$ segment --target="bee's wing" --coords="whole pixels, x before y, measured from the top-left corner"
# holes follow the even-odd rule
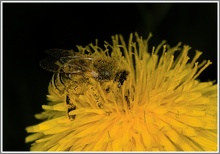
[[[59,59],[61,57],[65,57],[74,56],[75,54],[76,53],[72,50],[68,50],[58,49],[48,49],[50,50],[46,50],[45,52],[50,55],[54,57]]]
[[[60,64],[59,60],[55,59],[57,58],[50,57],[48,57],[40,61],[40,66],[44,69],[51,72],[59,72],[60,69],[59,62]]]
[[[65,73],[72,73],[74,74],[86,72],[89,70],[90,70],[90,66],[92,58],[93,57],[86,57],[79,54],[77,54],[73,56],[63,57],[60,58],[60,62],[64,63],[62,68]]]
[[[45,51],[46,53],[50,55],[50,56],[40,61],[40,66],[46,70],[52,72],[56,72],[63,73],[62,68],[61,70],[62,65],[71,59],[71,57],[75,55],[75,52],[74,54],[73,50],[54,49],[49,49]]]
[[[60,57],[59,59],[62,63],[66,63],[75,59],[79,59],[82,57],[78,55],[75,55],[73,56]]]
[[[87,57],[83,56],[79,53],[75,52],[72,50],[54,49],[50,49],[45,51],[51,56],[40,61],[40,66],[46,70],[51,72],[68,73],[81,73],[88,69],[88,65],[85,60],[87,60],[91,61],[92,59],[91,57]]]

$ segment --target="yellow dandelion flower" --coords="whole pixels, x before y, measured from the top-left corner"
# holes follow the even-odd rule
[[[91,44],[85,47],[78,46],[79,52],[75,53],[67,50],[49,50],[48,53],[56,57],[63,55],[56,63],[56,67],[48,67],[47,69],[55,72],[49,85],[48,104],[42,106],[44,112],[36,115],[36,118],[45,120],[41,123],[33,126],[26,127],[27,133],[33,133],[26,138],[26,142],[34,142],[31,146],[31,151],[217,151],[217,85],[212,82],[200,82],[197,78],[205,68],[212,63],[208,60],[200,64],[196,62],[202,52],[196,51],[194,58],[191,59],[187,56],[190,46],[181,46],[181,43],[174,47],[170,47],[164,41],[156,47],[149,51],[148,42],[151,35],[145,41],[135,33],[135,42],[132,33],[127,46],[121,34],[112,37],[113,44],[105,42],[103,49],[96,44]],[[173,56],[175,52],[180,52],[177,58]],[[160,51],[161,56],[157,55]]]

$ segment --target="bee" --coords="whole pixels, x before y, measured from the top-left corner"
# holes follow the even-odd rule
[[[66,79],[72,80],[78,75],[89,78],[90,77],[92,77],[101,82],[104,81],[114,80],[114,81],[118,82],[118,87],[122,87],[121,86],[126,79],[128,74],[129,74],[127,70],[118,70],[118,65],[116,61],[115,60],[108,57],[101,57],[97,58],[90,55],[81,54],[73,51],[73,50],[53,49],[46,50],[47,55],[48,54],[52,56],[48,57],[40,62],[40,66],[46,70],[54,73],[59,75],[61,79],[61,83],[64,83]],[[86,82],[83,79],[82,82]]]
[[[91,77],[101,84],[110,81],[116,82],[119,89],[123,84],[126,79],[129,73],[126,69],[120,69],[118,62],[114,58],[107,56],[100,57],[95,57],[92,55],[82,54],[72,51],[74,50],[53,49],[50,49],[45,52],[51,56],[46,58],[40,62],[40,66],[46,70],[54,73],[52,80],[52,85],[62,94],[66,94],[66,104],[68,107],[68,113],[76,108],[71,101],[68,95],[69,93],[77,95],[82,95],[85,91],[90,83]],[[106,92],[110,92],[110,87],[106,87]]]

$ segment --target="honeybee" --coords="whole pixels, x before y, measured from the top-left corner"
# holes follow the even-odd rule
[[[61,93],[66,95],[66,103],[68,107],[68,113],[76,108],[75,107],[69,98],[68,93],[78,95],[82,95],[87,88],[90,83],[90,78],[94,79],[101,84],[106,83],[104,82],[111,81],[116,82],[119,89],[123,84],[126,79],[127,79],[128,71],[124,69],[119,69],[119,65],[116,60],[108,56],[100,57],[95,57],[92,55],[81,54],[73,51],[73,50],[54,49],[50,49],[45,52],[51,56],[45,59],[40,62],[40,66],[46,70],[54,73],[52,80],[52,85]],[[109,92],[110,87],[106,87],[106,92]]]
[[[60,79],[61,77],[61,82],[65,82],[62,80],[70,79],[70,80],[74,78],[74,76],[78,75],[86,77],[92,77],[96,79],[101,82],[104,81],[113,80],[117,82],[118,82],[118,87],[120,87],[126,79],[128,74],[128,70],[118,70],[118,65],[116,61],[114,59],[101,57],[102,58],[98,58],[88,55],[83,55],[72,50],[54,49],[50,49],[45,52],[52,56],[50,56],[40,62],[40,66],[46,70],[52,72],[59,74],[61,74]]]

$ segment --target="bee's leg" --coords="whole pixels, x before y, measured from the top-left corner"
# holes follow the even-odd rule
[[[70,112],[76,109],[76,106],[71,103],[70,100],[69,96],[67,94],[66,97],[66,104],[68,108],[67,111],[68,116],[70,120],[74,120],[75,119],[75,115],[69,115]]]

